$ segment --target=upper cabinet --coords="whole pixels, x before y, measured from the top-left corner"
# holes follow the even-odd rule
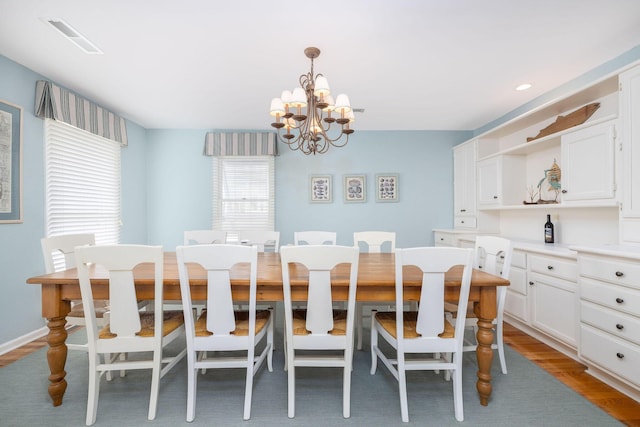
[[[473,217],[476,213],[476,191],[475,184],[476,162],[476,141],[473,140],[469,142],[455,147],[453,152],[454,158],[454,215],[457,217]]]
[[[620,232],[620,240],[624,243],[640,244],[640,238],[640,65],[625,72],[620,75],[620,100],[622,153],[622,180],[625,184],[622,190],[622,202]]]
[[[616,188],[616,146],[618,103],[618,76],[613,76],[567,97],[548,104],[541,108],[477,137],[477,200],[479,212],[509,209],[550,209],[566,207],[617,207],[619,197]],[[583,123],[575,124],[572,119],[591,104],[597,104],[597,108],[589,110],[588,118]]]

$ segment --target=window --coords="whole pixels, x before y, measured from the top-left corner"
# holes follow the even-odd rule
[[[118,244],[120,239],[120,193],[121,181],[120,144],[55,120],[45,119],[46,208],[46,236],[81,233],[95,233],[96,244]]]
[[[228,240],[233,241],[237,238],[233,232],[240,230],[274,230],[275,219],[274,162],[274,156],[233,156],[231,157],[213,157],[213,229],[228,231]]]

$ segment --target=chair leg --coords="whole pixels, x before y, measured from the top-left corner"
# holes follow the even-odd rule
[[[456,367],[453,374],[454,378],[453,384],[454,400],[454,407],[455,417],[457,421],[462,422],[464,419],[463,403],[462,386],[462,370],[461,361],[456,363]],[[454,359],[461,359],[462,355],[460,352],[454,355]]]
[[[190,352],[187,354],[188,372],[188,379],[187,402],[187,409],[186,422],[192,422],[195,417],[196,395],[198,373],[198,369],[195,366],[196,356],[194,352]]]
[[[398,363],[397,368],[398,372],[399,394],[401,410],[401,417],[403,422],[409,422],[408,409],[408,405],[406,383],[406,373],[404,363],[404,355],[398,352]]]
[[[254,373],[254,352],[250,350],[247,355],[247,364],[246,377],[245,392],[244,409],[243,418],[245,421],[250,419],[251,408],[252,394],[253,383]]]
[[[362,303],[356,302],[356,308],[355,315],[356,319],[357,341],[357,350],[362,350],[362,346],[363,324],[363,318],[364,308]]]
[[[273,364],[272,364],[274,348],[274,319],[273,315],[275,310],[271,309],[272,316],[270,320],[268,327],[267,336],[267,346],[269,346],[269,350],[267,354],[267,367],[269,372],[273,372]]]
[[[87,404],[86,425],[93,425],[96,421],[99,392],[100,373],[95,369],[98,362],[97,356],[94,358],[90,357],[89,366],[89,374],[88,393]]]
[[[502,374],[507,374],[507,369],[504,348],[503,329],[501,324],[498,324],[496,328],[497,342],[497,347],[501,368]]]
[[[377,330],[375,326],[375,320],[376,310],[371,311],[371,328],[370,337],[371,335],[370,341],[371,365],[370,374],[373,375],[376,373],[377,367],[377,357],[376,350],[378,346],[378,335]]]
[[[347,351],[345,351],[345,366],[343,372],[343,418],[350,418],[350,398],[351,382],[352,360],[353,355],[351,353],[346,355]]]
[[[295,368],[292,363],[288,368],[288,418],[295,418]]]
[[[157,404],[159,392],[159,386],[161,374],[162,362],[162,349],[154,351],[153,360],[152,376],[150,398],[148,416],[148,420],[154,420],[156,416],[157,408]]]

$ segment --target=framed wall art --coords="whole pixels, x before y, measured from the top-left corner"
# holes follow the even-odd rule
[[[344,178],[343,186],[344,202],[366,202],[366,180],[365,175],[345,175]]]
[[[5,101],[0,100],[0,223],[22,223],[22,108]]]
[[[398,178],[398,174],[376,174],[376,202],[397,202],[399,198]]]
[[[316,203],[332,203],[332,177],[329,175],[314,175],[310,177],[310,201]]]

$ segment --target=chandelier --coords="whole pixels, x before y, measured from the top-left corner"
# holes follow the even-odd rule
[[[276,121],[270,125],[277,129],[280,140],[285,143],[293,150],[299,150],[306,154],[324,154],[330,146],[341,147],[346,146],[350,134],[354,133],[349,124],[355,120],[347,95],[341,94],[336,97],[335,102],[331,95],[327,79],[321,74],[314,75],[313,61],[320,55],[320,50],[315,47],[307,47],[304,52],[311,61],[311,69],[309,73],[301,75],[299,81],[301,87],[296,88],[292,91],[284,90],[280,98],[273,98],[271,102],[270,115],[275,117]],[[330,131],[334,137],[329,136]]]

